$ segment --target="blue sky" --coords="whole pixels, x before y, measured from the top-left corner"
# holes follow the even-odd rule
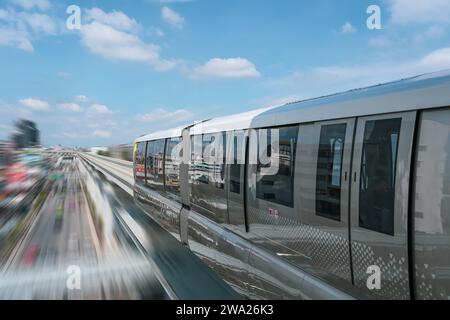
[[[130,142],[139,135],[197,120],[249,110],[397,79],[408,76],[450,68],[450,0],[338,0],[301,1],[297,0],[110,0],[106,1],[0,0],[0,139],[6,139],[16,118],[34,119],[41,128],[43,145],[88,146],[107,145]],[[366,25],[368,5],[378,5],[381,9],[382,30],[369,30]],[[82,26],[80,30],[67,30],[68,5],[78,5],[81,9]]]

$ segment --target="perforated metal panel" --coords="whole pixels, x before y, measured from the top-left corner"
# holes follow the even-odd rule
[[[274,218],[269,216],[265,210],[250,208],[249,212],[250,232],[254,235],[252,240],[256,241],[265,248],[274,252],[288,260],[297,266],[305,268],[318,275],[333,282],[337,281],[336,277],[350,281],[349,246],[347,239],[332,232],[327,232],[309,225],[302,224],[297,221],[283,217]]]
[[[355,284],[362,288],[367,288],[367,281],[370,275],[367,271],[367,267],[375,265],[379,267],[381,272],[381,286],[379,290],[375,289],[370,292],[381,298],[393,299],[398,300],[409,299],[409,289],[408,266],[408,262],[402,250],[386,254],[386,248],[381,244],[377,247],[367,245],[363,243],[354,242],[352,245],[352,255],[354,267],[354,276]]]

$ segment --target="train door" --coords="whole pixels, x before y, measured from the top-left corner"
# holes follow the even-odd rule
[[[227,177],[226,181],[228,181],[227,186],[228,216],[229,224],[237,228],[241,231],[246,231],[245,210],[245,204],[244,200],[245,186],[244,182],[245,178],[246,145],[247,135],[244,130],[230,132],[228,133],[227,142]]]
[[[350,203],[351,207],[351,251],[354,282],[355,286],[371,294],[382,298],[395,299],[410,299],[410,292],[408,266],[408,212],[411,156],[412,152],[416,112],[401,113],[364,117],[358,119],[354,142]]]
[[[351,283],[349,228],[349,179],[355,118],[319,122],[300,126],[299,148],[296,178],[300,185],[295,195],[300,201],[300,220],[302,224],[300,242],[298,246],[302,252],[308,259],[305,263],[311,263],[311,268],[321,271],[321,277],[325,277],[329,282],[338,286],[342,283]]]
[[[450,299],[450,170],[450,108],[423,111],[421,118],[417,142],[417,149],[415,183],[414,212],[414,261],[416,277],[416,283],[415,294],[418,299]]]

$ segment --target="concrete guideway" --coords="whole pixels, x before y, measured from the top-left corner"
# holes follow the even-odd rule
[[[115,195],[122,199],[127,204],[125,210],[119,212],[117,216],[125,228],[129,229],[129,233],[142,249],[142,250],[156,266],[158,271],[156,273],[158,278],[168,292],[172,291],[176,298],[183,299],[210,299],[233,300],[242,298],[232,289],[187,248],[180,243],[152,219],[148,213],[144,212],[134,204],[133,197],[134,177],[129,165],[115,163],[114,159],[89,155],[81,152],[80,156],[104,175],[106,179],[116,185]]]

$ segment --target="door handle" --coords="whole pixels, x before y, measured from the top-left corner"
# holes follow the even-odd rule
[[[354,182],[358,181],[357,180],[357,174],[358,173],[354,172]]]
[[[346,171],[345,170],[344,177],[344,181],[347,181],[348,172]]]

